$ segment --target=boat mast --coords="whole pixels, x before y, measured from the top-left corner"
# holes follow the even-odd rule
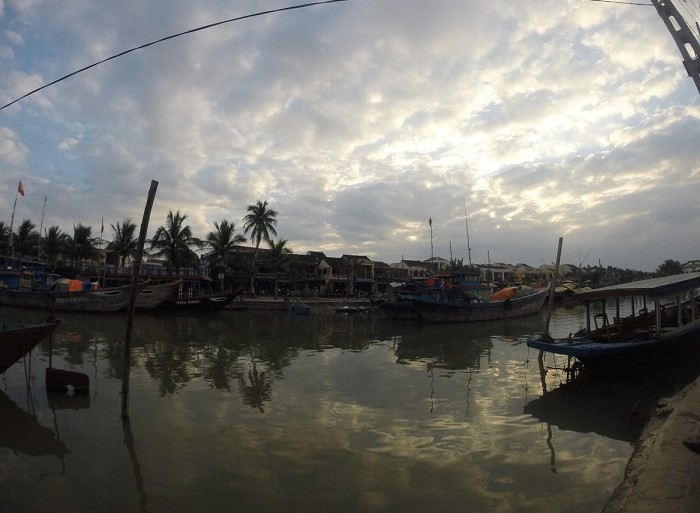
[[[467,245],[468,249],[468,259],[470,269],[472,267],[471,252],[471,251],[468,226],[468,221],[466,209],[466,200],[465,198],[464,203],[465,222],[466,228]]]
[[[15,198],[11,217],[10,232],[10,241],[9,246],[10,256],[14,259],[14,244],[13,227],[14,221],[17,202],[18,197],[20,192],[19,186]],[[20,183],[21,186],[21,180]]]
[[[700,43],[695,35],[690,28],[673,3],[669,0],[651,0],[659,15],[662,19],[677,45],[683,58],[683,63],[689,76],[693,79],[697,89],[700,93]],[[700,25],[698,29],[700,33]]]
[[[45,212],[45,208],[47,200],[46,195],[45,197],[44,204],[42,210],[41,220],[40,224],[39,235],[37,251],[37,261],[38,263],[41,259],[41,237],[43,226],[44,216]]]
[[[431,264],[435,263],[434,262],[433,240],[432,221],[432,217],[429,218],[430,232],[431,254]]]

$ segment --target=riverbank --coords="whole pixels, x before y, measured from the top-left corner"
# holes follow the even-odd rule
[[[660,401],[656,411],[647,424],[626,468],[623,481],[617,488],[601,513],[700,513],[700,455],[684,445],[684,441],[700,442],[700,377],[669,399]]]

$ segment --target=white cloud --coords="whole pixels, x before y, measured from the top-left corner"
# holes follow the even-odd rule
[[[15,136],[3,139],[3,158],[55,191],[65,188],[90,195],[95,201],[79,211],[67,206],[53,209],[51,224],[90,223],[102,214],[111,222],[138,218],[151,178],[160,181],[151,227],[162,223],[168,210],[182,210],[202,237],[223,217],[241,226],[247,205],[266,198],[280,213],[279,233],[295,251],[325,250],[332,255],[362,252],[384,261],[431,256],[428,217],[433,216],[436,253],[447,256],[450,241],[456,256],[465,256],[464,203],[466,199],[474,261],[485,261],[489,252],[498,260],[535,263],[552,260],[558,236],[565,235],[564,256],[576,262],[579,251],[612,265],[652,269],[667,258],[696,259],[698,229],[674,212],[696,208],[689,192],[698,184],[697,131],[698,95],[685,73],[673,41],[653,9],[569,1],[463,3],[456,0],[436,2],[386,0],[319,6],[227,24],[134,52],[65,80],[0,112],[0,125]],[[19,3],[7,23],[23,51],[0,79],[0,100],[7,102],[43,84],[119,51],[197,26],[285,5],[281,2],[173,2],[165,12],[156,5],[101,2],[68,5],[56,12],[51,3],[39,1]],[[659,199],[659,192],[687,202],[669,210]],[[12,187],[13,177],[1,177],[4,188]],[[677,242],[652,245],[654,238]]]

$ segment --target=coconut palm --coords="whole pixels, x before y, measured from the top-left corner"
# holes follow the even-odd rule
[[[16,237],[16,241],[14,245],[21,256],[22,255],[29,255],[34,247],[36,247],[38,239],[38,235],[34,230],[36,226],[29,220],[24,220],[17,230]]]
[[[135,235],[136,225],[130,218],[126,218],[121,225],[117,221],[116,226],[112,224],[111,227],[114,233],[114,237],[107,247],[116,253],[120,258],[120,266],[123,268],[128,257],[133,256],[136,250],[138,241]]]
[[[251,236],[251,240],[255,240],[255,250],[253,258],[253,269],[251,279],[251,292],[254,292],[254,283],[256,268],[257,257],[261,241],[270,242],[273,235],[277,235],[275,227],[277,223],[276,217],[278,213],[275,210],[268,208],[268,201],[263,202],[259,201],[255,204],[247,207],[248,214],[243,218],[244,222],[244,234],[250,232]]]
[[[59,255],[65,251],[69,240],[70,239],[68,235],[62,232],[58,226],[51,226],[47,231],[45,228],[45,240],[43,246],[47,261],[51,266],[55,266]]]
[[[206,241],[208,246],[211,248],[216,259],[221,266],[226,266],[230,256],[235,250],[235,246],[247,242],[246,237],[241,234],[236,233],[235,224],[224,219],[220,223],[214,222],[215,231],[208,233]]]
[[[0,249],[3,253],[7,252],[7,248],[9,247],[10,237],[10,228],[6,225],[4,221],[0,221]]]
[[[91,227],[78,223],[77,227],[74,224],[74,234],[72,238],[68,237],[69,247],[69,253],[77,265],[79,265],[83,259],[92,258],[96,253],[94,244],[96,239],[91,236]]]
[[[164,258],[169,265],[176,267],[180,267],[193,266],[198,264],[198,257],[192,248],[200,248],[203,242],[193,236],[190,226],[185,224],[188,215],[182,215],[179,210],[174,214],[170,210],[166,218],[166,224],[159,227],[156,231],[153,238],[148,240],[151,249],[156,251],[151,255],[157,258]]]
[[[280,239],[277,241],[269,240],[270,251],[267,258],[274,275],[274,297],[277,298],[278,294],[278,289],[277,285],[278,281],[278,276],[281,271],[287,271],[291,262],[292,251],[286,246],[287,240],[285,239]]]

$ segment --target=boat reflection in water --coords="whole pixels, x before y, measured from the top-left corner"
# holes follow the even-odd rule
[[[616,400],[612,394],[584,387],[573,397],[554,370],[541,377],[525,340],[543,326],[542,316],[483,323],[435,325],[412,321],[379,321],[370,314],[337,316],[332,308],[326,315],[315,308],[311,315],[250,310],[174,316],[136,316],[133,332],[128,425],[120,421],[120,396],[125,325],[121,316],[98,317],[66,314],[54,335],[53,358],[56,367],[89,374],[91,386],[82,406],[70,402],[70,396],[44,396],[42,378],[49,347],[42,343],[29,360],[34,422],[46,436],[52,455],[62,454],[65,474],[37,481],[46,470],[46,458],[12,450],[10,440],[31,414],[4,422],[7,442],[0,444],[0,469],[4,480],[0,498],[0,511],[44,512],[48,503],[55,511],[102,511],[107,503],[113,511],[230,511],[232,507],[250,512],[305,511],[423,512],[428,511],[511,511],[564,513],[574,503],[582,511],[599,510],[622,478],[637,426],[591,426],[595,412],[630,408],[633,398]],[[25,397],[24,367],[15,364],[2,376],[3,391],[16,407]],[[569,311],[556,310],[551,324],[556,331],[578,330],[568,321]],[[569,403],[591,404],[588,415],[557,417]],[[558,448],[555,475],[542,423],[549,423],[549,446]],[[541,400],[531,394],[544,384],[547,391]],[[610,405],[594,404],[609,397]]]
[[[20,453],[31,456],[41,456],[52,455],[62,459],[69,451],[65,445],[58,437],[56,432],[41,424],[38,418],[21,408],[4,393],[0,391],[0,442],[0,447],[8,448],[14,453]]]
[[[547,368],[540,359],[539,370],[542,387],[542,393],[540,397],[529,402],[524,406],[523,412],[546,424],[547,430],[547,444],[551,451],[552,465],[554,469],[556,443],[553,439],[552,428],[562,431],[572,431],[580,433],[594,433],[608,439],[619,440],[632,444],[638,440],[647,422],[663,399],[672,396],[696,378],[700,372],[700,347],[696,344],[681,347],[678,351],[663,356],[652,365],[643,366],[641,373],[637,361],[632,360],[630,367],[620,364],[615,373],[594,373],[584,367],[561,367]],[[548,374],[566,373],[564,379],[552,388],[548,387]]]

